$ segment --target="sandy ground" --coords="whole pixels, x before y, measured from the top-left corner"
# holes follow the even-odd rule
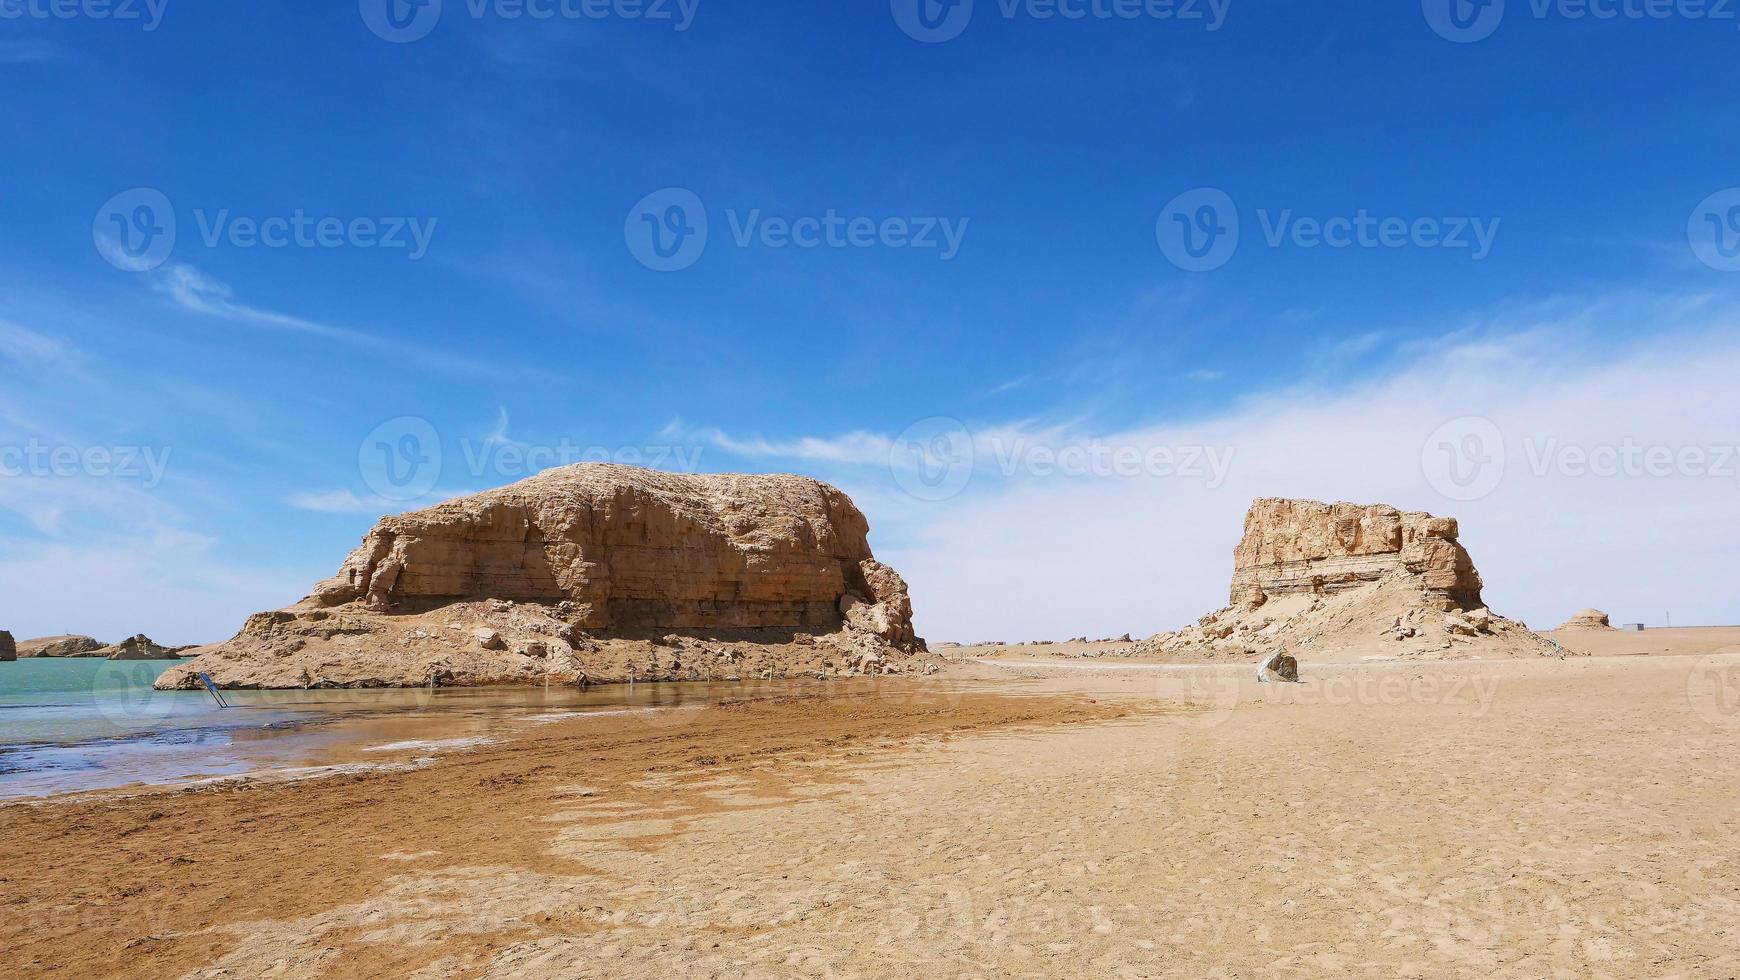
[[[880,695],[750,702],[665,720],[561,725],[412,772],[0,808],[0,974],[232,977],[916,976],[1225,977],[1732,977],[1740,973],[1740,783],[1740,655],[1306,666],[1300,686],[1258,687],[1247,665],[1193,669],[1054,664],[969,668],[1005,677],[1021,698],[889,684]]]

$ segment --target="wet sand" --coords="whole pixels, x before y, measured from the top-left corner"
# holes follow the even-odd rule
[[[847,696],[762,699],[671,715],[554,722],[508,741],[454,753],[421,770],[0,808],[1,971],[10,975],[557,977],[586,976],[1095,976],[1726,977],[1740,972],[1740,790],[1732,764],[1740,745],[1740,656],[1308,665],[1301,686],[1259,689],[1244,670],[1081,671],[1025,666],[1007,696],[905,683]]]

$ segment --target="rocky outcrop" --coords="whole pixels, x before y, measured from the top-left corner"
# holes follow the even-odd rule
[[[1235,549],[1230,605],[1179,631],[1159,634],[1131,646],[1121,655],[1186,660],[1254,657],[1281,644],[1318,660],[1372,657],[1554,655],[1559,647],[1484,607],[1482,579],[1460,542],[1456,520],[1386,506],[1266,498],[1255,501],[1246,517],[1243,537]]]
[[[156,643],[144,634],[138,634],[115,645],[102,648],[89,655],[97,656],[116,661],[163,660],[178,659],[185,648],[169,648]]]
[[[516,484],[379,521],[338,571],[295,607],[251,617],[237,638],[199,651],[199,660],[163,674],[159,687],[189,687],[200,670],[226,686],[265,687],[520,683],[554,679],[688,678],[691,673],[741,674],[742,670],[827,669],[867,654],[894,659],[922,652],[904,580],[870,553],[867,521],[845,494],[823,483],[795,476],[681,475],[606,464],[579,464],[549,471]]]
[[[17,646],[13,636],[9,631],[0,630],[0,662],[12,662],[17,660]]]
[[[1459,522],[1421,512],[1406,512],[1387,506],[1266,498],[1257,500],[1247,513],[1243,537],[1234,552],[1235,564],[1230,605],[1257,606],[1271,596],[1302,593],[1324,595],[1368,585],[1400,570],[1416,577],[1424,591],[1448,607],[1473,608],[1481,606],[1482,581],[1467,551],[1458,543]]]
[[[1559,630],[1608,630],[1612,628],[1609,616],[1604,612],[1590,607],[1579,611],[1566,622],[1558,627]]]
[[[48,657],[79,657],[98,656],[97,652],[105,649],[105,644],[89,636],[75,635],[59,635],[26,640],[18,643],[18,657],[23,658]]]

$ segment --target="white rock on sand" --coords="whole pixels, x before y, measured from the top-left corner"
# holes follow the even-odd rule
[[[1299,681],[1298,662],[1282,647],[1272,652],[1257,668],[1257,678],[1260,683],[1295,683]]]

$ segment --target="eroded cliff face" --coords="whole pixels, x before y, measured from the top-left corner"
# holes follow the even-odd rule
[[[1235,550],[1235,569],[1229,602],[1234,606],[1258,604],[1270,597],[1300,593],[1326,595],[1374,583],[1399,569],[1417,577],[1423,590],[1452,608],[1480,608],[1483,583],[1468,553],[1458,542],[1459,524],[1454,518],[1437,517],[1423,512],[1404,512],[1390,506],[1263,498],[1255,501],[1246,516],[1243,538]]]
[[[861,563],[872,560],[865,518],[842,492],[819,482],[794,476],[678,475],[595,463],[557,469],[511,486],[380,521],[335,577],[317,587],[313,598],[324,607],[359,601],[378,611],[414,611],[459,600],[478,599],[575,603],[574,624],[581,628],[741,628],[826,625],[839,619],[838,601],[854,586],[865,586]]]
[[[159,687],[189,686],[198,670],[237,687],[523,682],[544,677],[619,679],[632,668],[641,679],[695,673],[707,656],[724,657],[725,665],[762,660],[740,649],[730,657],[724,644],[793,645],[794,657],[771,657],[769,670],[789,662],[851,668],[869,657],[890,668],[890,657],[924,650],[911,625],[911,605],[903,579],[870,554],[867,520],[841,491],[797,476],[682,475],[604,464],[579,464],[549,471],[515,484],[380,521],[334,575],[293,608],[253,616],[234,640],[200,651],[200,660],[164,675]],[[660,655],[691,646],[689,659]],[[665,641],[664,632],[693,634]]]

